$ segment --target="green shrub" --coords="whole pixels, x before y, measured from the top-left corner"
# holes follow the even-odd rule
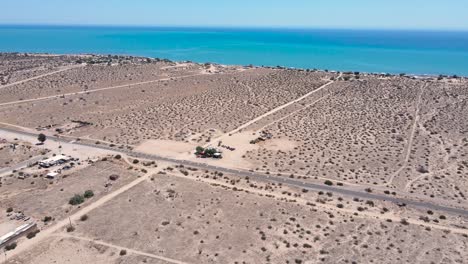
[[[27,238],[30,239],[34,238],[36,235],[36,234],[40,232],[39,230],[35,230],[35,231],[30,232],[27,234]]]
[[[15,242],[14,242],[10,244],[5,246],[5,250],[8,251],[15,249],[17,247],[17,243]]]
[[[69,200],[69,204],[72,205],[77,205],[83,203],[84,201],[85,200],[83,196],[78,194],[76,194]]]
[[[326,185],[331,186],[333,185],[333,182],[329,180],[327,180],[323,183]]]
[[[89,198],[93,197],[94,195],[94,194],[92,190],[88,190],[84,192],[84,198],[88,199]]]

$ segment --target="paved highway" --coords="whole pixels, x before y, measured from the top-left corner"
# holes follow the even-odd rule
[[[137,152],[126,149],[120,149],[111,147],[104,145],[99,145],[77,141],[70,142],[70,140],[51,136],[48,136],[48,140],[52,140],[70,144],[78,145],[100,149],[109,150],[117,153],[121,153],[136,158],[160,161],[170,162],[205,170],[215,170],[219,172],[227,173],[247,177],[251,179],[264,182],[277,183],[305,189],[318,191],[331,192],[343,195],[364,199],[386,201],[401,205],[400,204],[425,210],[439,211],[454,215],[458,215],[468,217],[468,210],[460,208],[440,205],[424,201],[419,201],[407,198],[400,198],[382,194],[370,193],[365,191],[353,190],[343,186],[337,187],[300,181],[296,179],[269,175],[261,173],[234,169],[216,166],[203,163],[176,159],[155,155]],[[0,132],[4,131],[17,134],[36,137],[38,134],[15,130],[7,128],[0,128]]]

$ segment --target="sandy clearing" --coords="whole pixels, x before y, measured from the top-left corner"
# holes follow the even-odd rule
[[[193,152],[196,146],[195,144],[177,141],[167,140],[148,140],[136,146],[135,150],[142,153],[153,154],[161,156],[172,157],[177,157],[181,154],[184,154],[188,152]]]
[[[249,161],[243,158],[243,156],[246,152],[258,149],[259,147],[258,145],[250,144],[249,141],[252,140],[252,131],[243,131],[245,132],[238,133],[228,137],[225,137],[221,143],[223,145],[236,148],[233,152],[216,144],[209,143],[204,147],[214,147],[222,151],[223,159],[218,160],[206,158],[206,159],[197,158],[194,154],[195,147],[191,152],[187,152],[180,155],[176,158],[180,159],[206,163],[211,165],[220,166],[237,169],[245,169],[245,167],[251,168]]]

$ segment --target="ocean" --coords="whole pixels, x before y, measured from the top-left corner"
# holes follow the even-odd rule
[[[67,54],[86,53],[131,55],[164,58],[177,61],[211,62],[223,64],[269,66],[283,66],[287,67],[382,73],[395,73],[468,76],[468,32],[416,31],[374,30],[293,29],[252,29],[157,27],[119,27],[85,26],[23,26],[2,25],[0,29],[0,52],[29,52]]]

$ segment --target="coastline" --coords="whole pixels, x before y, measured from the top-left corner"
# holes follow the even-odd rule
[[[332,69],[304,68],[290,67],[278,65],[279,66],[270,66],[249,64],[249,65],[228,64],[224,64],[213,62],[201,62],[186,60],[178,60],[176,61],[165,58],[157,58],[148,56],[144,56],[121,54],[109,54],[89,53],[69,54],[51,53],[41,52],[37,53],[31,52],[4,52],[0,51],[0,55],[9,54],[23,56],[38,56],[61,57],[59,56],[90,58],[95,57],[103,59],[110,57],[108,56],[117,57],[115,56],[129,59],[162,61],[174,63],[176,64],[191,63],[198,65],[212,65],[224,67],[260,68],[271,69],[293,70],[300,71],[324,72],[337,73],[342,73],[346,75],[352,75],[361,74],[369,76],[384,77],[403,77],[417,79],[432,79],[436,78],[453,79],[468,79],[468,75],[464,75],[424,74],[402,73],[399,74],[383,72],[374,72],[352,71],[343,71]]]
[[[0,51],[60,54],[115,54],[157,58],[167,58],[174,61],[210,62],[227,65],[249,65],[274,67],[278,65],[289,68],[308,69],[326,69],[338,71],[356,71],[374,73],[389,73],[396,75],[402,73],[421,76],[455,75],[468,77],[468,32],[391,31],[385,30],[282,29],[235,29],[213,28],[176,28],[168,27],[146,28],[112,27],[24,26],[20,28],[0,27],[1,38]]]

